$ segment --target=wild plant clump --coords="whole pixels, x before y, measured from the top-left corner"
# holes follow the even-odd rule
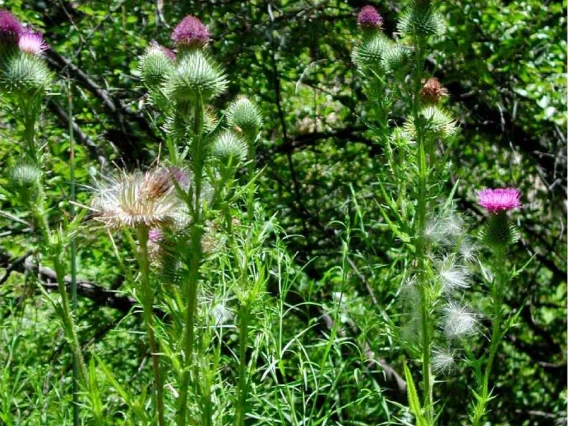
[[[400,13],[394,39],[377,8],[364,5],[355,20],[360,33],[350,56],[356,72],[355,86],[365,92],[366,103],[354,107],[382,161],[370,191],[376,216],[357,214],[358,227],[372,239],[389,239],[389,248],[380,258],[359,256],[377,274],[371,282],[357,270],[349,252],[350,217],[342,225],[341,265],[334,265],[324,276],[308,279],[309,262],[295,268],[286,245],[278,221],[280,212],[269,218],[258,194],[257,148],[263,139],[263,108],[242,94],[225,103],[230,83],[226,70],[215,59],[214,33],[196,16],[187,16],[170,32],[171,48],[149,39],[136,73],[141,89],[140,113],[161,138],[155,157],[137,167],[89,170],[93,183],[79,203],[76,196],[73,121],[69,128],[68,192],[53,202],[53,174],[48,146],[37,137],[47,96],[57,96],[43,37],[6,10],[0,10],[0,93],[17,118],[21,140],[9,162],[5,191],[19,216],[10,215],[25,225],[28,279],[39,289],[56,315],[72,356],[73,419],[64,424],[209,425],[284,425],[363,424],[364,414],[385,424],[438,425],[445,408],[440,382],[453,380],[456,369],[468,371],[471,395],[458,418],[478,426],[491,419],[491,405],[498,396],[492,389],[492,372],[505,334],[513,326],[520,311],[509,315],[504,308],[504,294],[522,270],[508,266],[508,252],[519,236],[512,217],[522,205],[518,188],[478,189],[477,202],[486,218],[481,232],[472,231],[468,214],[455,197],[460,181],[454,178],[450,158],[460,126],[450,109],[451,93],[433,72],[425,70],[432,43],[442,35],[446,26],[434,0],[414,0]],[[140,363],[130,382],[119,368],[112,368],[100,347],[80,340],[87,319],[78,316],[77,239],[100,239],[113,252],[122,280],[97,300],[110,306],[111,294],[128,307],[119,325],[137,339]],[[365,335],[356,333],[351,308],[358,302],[371,314],[374,330],[379,329],[393,359],[391,367]],[[348,264],[365,284],[369,294],[360,297],[350,287]],[[393,300],[377,300],[372,290],[388,286]],[[354,193],[349,202],[358,207],[366,198]],[[327,301],[318,303],[313,295],[328,294]],[[126,355],[119,361],[128,370]]]

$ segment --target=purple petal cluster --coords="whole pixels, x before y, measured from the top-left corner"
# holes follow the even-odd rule
[[[40,55],[43,51],[47,49],[47,45],[44,41],[43,36],[39,33],[31,31],[25,31],[20,34],[18,44],[19,49],[23,52],[28,53],[34,55]]]
[[[150,44],[150,49],[152,50],[156,50],[161,52],[166,56],[172,61],[176,61],[176,56],[174,52],[166,47],[162,46],[154,40],[152,40]]]
[[[500,188],[498,189],[484,189],[478,193],[478,203],[487,210],[492,213],[497,213],[510,210],[521,207],[522,205],[520,201],[520,191],[515,188]]]
[[[23,26],[13,14],[3,8],[0,12],[0,39],[2,40],[11,39],[16,40],[23,30]]]
[[[193,16],[186,16],[176,27],[171,34],[171,38],[177,45],[182,47],[203,48],[210,40],[210,35],[206,26],[197,18]]]
[[[364,6],[361,10],[358,15],[358,23],[362,28],[367,29],[382,29],[383,19],[374,7],[367,5],[369,6]]]

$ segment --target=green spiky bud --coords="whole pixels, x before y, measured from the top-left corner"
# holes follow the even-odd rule
[[[365,39],[357,46],[353,49],[352,58],[353,63],[362,71],[370,69],[374,70],[376,73],[384,70],[383,58],[386,50],[390,48],[393,43],[382,32],[377,32],[371,37]]]
[[[384,51],[381,61],[382,66],[387,72],[398,73],[399,71],[403,71],[408,68],[411,58],[410,52],[408,48],[399,45],[395,43],[391,43]]]
[[[34,200],[38,194],[42,171],[33,165],[24,163],[16,166],[11,169],[9,175],[9,185],[13,193],[17,195],[24,204],[26,204]]]
[[[40,92],[45,92],[53,81],[53,77],[44,60],[36,56],[18,52],[6,58],[1,67],[0,76],[0,91],[23,96],[33,96]]]
[[[450,114],[437,106],[431,105],[424,108],[420,111],[420,117],[423,121],[422,125],[428,137],[446,139],[454,135],[457,129],[456,122]],[[411,117],[404,126],[406,132],[414,138],[416,135],[416,128],[413,117]]]
[[[233,170],[240,164],[246,160],[247,154],[247,144],[233,132],[229,130],[226,130],[219,135],[215,140],[212,147],[212,156],[217,159],[222,168],[226,170]]]
[[[247,141],[253,141],[255,140],[262,125],[262,118],[257,106],[246,97],[239,97],[231,103],[227,111],[227,120],[230,126],[236,131],[243,134]]]
[[[195,50],[196,51],[187,52],[181,60],[167,83],[167,92],[171,98],[179,102],[195,102],[199,97],[204,102],[217,96],[223,92],[227,87],[228,83],[223,72],[220,67],[201,51]]]
[[[401,14],[398,24],[398,31],[405,35],[417,35],[422,37],[435,36],[440,37],[445,31],[445,25],[443,16],[432,8],[428,1],[416,1],[412,6]]]
[[[139,67],[142,79],[147,86],[152,87],[158,86],[164,82],[174,70],[172,57],[168,55],[164,48],[160,47],[157,43],[153,42],[148,48],[145,53],[141,58]]]

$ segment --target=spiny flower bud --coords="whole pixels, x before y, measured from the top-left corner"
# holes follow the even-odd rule
[[[193,16],[186,16],[176,27],[171,34],[171,38],[178,47],[185,48],[193,48],[200,49],[206,46],[210,40],[210,35],[206,26],[197,18]]]
[[[411,36],[415,34],[422,37],[435,36],[441,36],[445,30],[445,25],[443,16],[425,3],[429,1],[425,1],[421,2],[415,2],[413,6],[404,11],[400,16],[397,28],[401,34]]]
[[[16,166],[10,170],[9,181],[11,187],[14,193],[18,195],[22,202],[26,203],[33,200],[37,195],[39,187],[41,175],[41,170],[33,165],[24,163]]]
[[[247,147],[246,143],[232,132],[228,130],[219,135],[219,136],[214,142],[212,152],[213,157],[217,158],[222,167],[226,167],[228,169],[234,169],[242,162],[246,160],[247,152]]]
[[[0,90],[9,93],[15,93],[24,96],[34,96],[39,92],[46,91],[52,82],[52,75],[44,61],[36,56],[27,54],[16,54],[9,57],[0,71]]]
[[[20,34],[23,30],[23,26],[14,15],[12,15],[9,11],[2,9],[0,12],[0,43],[7,44],[16,43]]]
[[[425,121],[424,129],[428,136],[436,138],[446,139],[452,136],[456,131],[456,123],[449,113],[435,105],[431,105],[424,108],[420,111],[420,114]],[[413,117],[411,116],[404,126],[405,130],[414,138],[416,135],[416,130]]]
[[[168,49],[164,48],[154,41],[153,40],[140,60],[140,72],[143,80],[149,87],[157,86],[164,82],[173,71],[174,70],[173,61],[175,59],[175,55]]]
[[[178,66],[174,71],[168,82],[167,93],[175,100],[179,102],[195,102],[199,97],[204,102],[221,94],[226,88],[228,84],[224,74],[219,66],[214,63],[202,51],[193,51],[186,54],[180,61]]]
[[[442,97],[449,95],[447,89],[441,84],[437,78],[433,77],[426,81],[420,92],[421,100],[425,103],[438,104]]]
[[[367,5],[362,8],[358,15],[358,25],[364,30],[379,31],[382,29],[383,19],[377,11],[373,6]]]
[[[234,128],[237,132],[242,132],[248,141],[254,141],[262,125],[262,118],[257,106],[245,97],[240,97],[232,102],[227,111],[227,119],[230,126]]]

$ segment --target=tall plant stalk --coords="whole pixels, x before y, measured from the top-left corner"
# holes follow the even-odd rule
[[[194,125],[191,145],[193,177],[191,214],[192,220],[190,236],[191,250],[189,268],[185,284],[186,301],[184,339],[184,366],[182,374],[177,420],[177,426],[184,426],[186,422],[188,387],[189,389],[194,347],[194,325],[197,301],[199,274],[199,269],[202,257],[202,245],[203,225],[201,199],[204,157],[203,136],[203,101],[198,97],[194,110]],[[199,377],[193,377],[194,382],[199,384]],[[196,368],[195,375],[199,374]]]
[[[150,262],[148,250],[149,231],[147,227],[141,226],[137,228],[139,248],[138,258],[141,280],[142,301],[144,318],[146,325],[149,341],[153,368],[154,382],[154,398],[158,419],[158,426],[165,426],[164,411],[163,384],[162,385],[160,370],[160,357],[158,347],[155,336],[153,320],[153,292],[150,283]]]

